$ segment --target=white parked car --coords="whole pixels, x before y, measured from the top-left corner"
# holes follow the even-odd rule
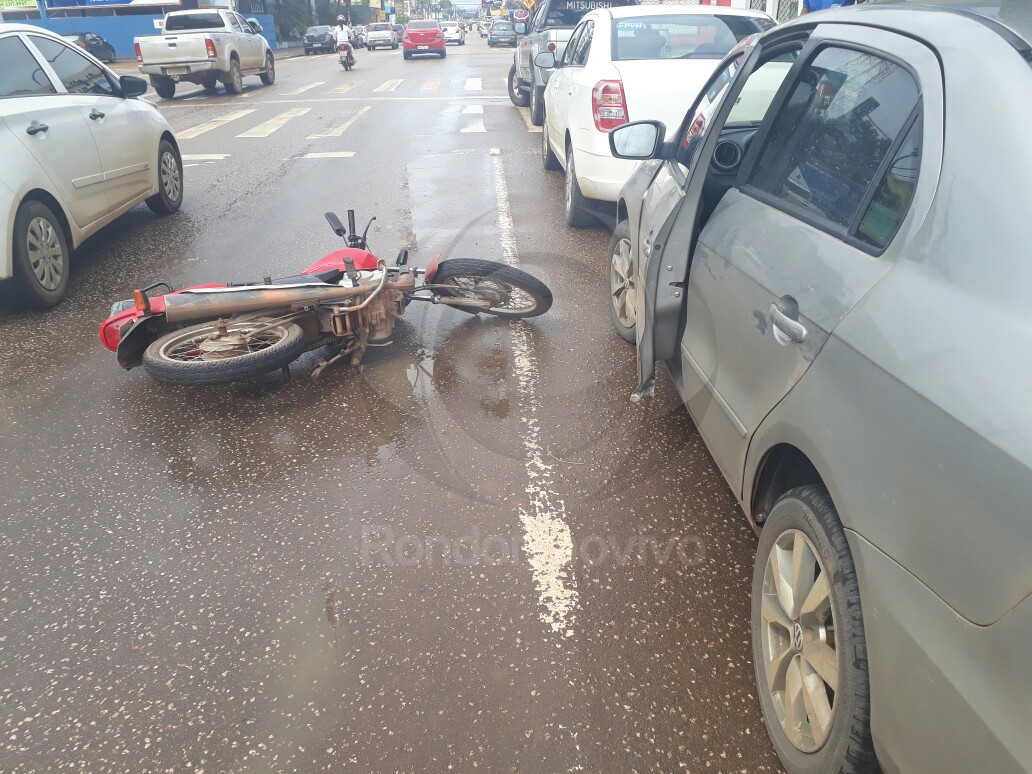
[[[631,6],[596,9],[585,15],[573,33],[559,63],[549,51],[537,55],[535,65],[553,70],[545,89],[545,120],[542,133],[542,157],[545,170],[566,170],[566,218],[571,226],[588,226],[599,222],[596,202],[615,202],[637,163],[614,158],[609,151],[608,131],[629,121],[660,120],[675,132],[681,121],[684,103],[691,103],[723,57],[741,41],[770,27],[773,21],[763,12],[712,6]]]
[[[56,35],[34,26],[0,23],[0,236],[0,281],[14,277],[26,302],[37,307],[50,307],[60,302],[68,285],[70,253],[88,237],[130,209],[144,202],[157,214],[172,214],[180,208],[184,191],[181,156],[170,125],[151,103],[133,98],[146,92],[147,82],[135,76],[118,77],[90,55]]]
[[[464,45],[465,41],[465,28],[457,22],[441,21],[441,27],[444,34],[446,44],[453,43],[460,45]]]
[[[372,50],[382,47],[388,47],[395,51],[398,47],[399,40],[391,23],[373,23],[368,26],[366,39],[367,49]]]

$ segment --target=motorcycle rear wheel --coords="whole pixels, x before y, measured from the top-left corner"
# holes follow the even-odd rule
[[[465,307],[459,306],[455,308],[474,314],[481,312],[509,319],[518,319],[537,316],[545,313],[551,307],[553,300],[551,292],[545,284],[528,273],[501,263],[476,259],[453,259],[441,262],[437,271],[430,283],[435,286],[452,285],[454,289],[437,287],[432,291],[437,295],[454,297],[487,298],[494,302],[490,308]]]
[[[219,340],[216,323],[206,323],[176,330],[154,341],[143,354],[143,365],[149,376],[162,383],[177,386],[208,386],[244,380],[284,367],[301,355],[306,345],[304,333],[300,326],[290,322],[277,324],[243,341],[240,346],[219,352],[210,348],[211,343]],[[274,321],[260,319],[226,323],[226,328],[230,335],[244,333]],[[205,344],[209,345],[209,350],[201,349]]]

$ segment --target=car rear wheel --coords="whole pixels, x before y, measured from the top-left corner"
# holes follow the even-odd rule
[[[542,160],[543,168],[547,171],[560,171],[562,168],[558,158],[555,154],[551,147],[547,124],[547,120],[542,127]]]
[[[48,206],[36,200],[29,200],[22,204],[15,217],[13,263],[14,273],[29,305],[39,309],[53,307],[62,300],[67,289],[70,263],[70,249],[60,220]]]
[[[565,198],[566,221],[569,226],[577,228],[587,228],[594,224],[588,201],[581,192],[577,179],[572,145],[568,145],[566,155]]]
[[[230,70],[224,82],[227,92],[234,94],[239,94],[243,92],[242,80],[242,76],[239,63],[237,59],[233,58],[230,63]]]
[[[818,774],[824,772],[858,774],[878,771],[870,730],[870,691],[863,617],[856,570],[842,524],[826,490],[818,485],[792,489],[777,500],[764,524],[757,549],[752,590],[752,636],[755,673],[762,711],[769,736],[786,770],[791,774]]]
[[[158,193],[146,200],[146,205],[157,215],[171,215],[180,209],[183,198],[183,180],[181,158],[177,150],[166,138],[159,143],[158,156]]]
[[[447,53],[446,49],[442,49],[440,53],[440,57],[443,59],[447,57]]]
[[[403,51],[403,57],[406,61],[411,59],[411,53],[407,51]]]
[[[268,86],[274,84],[276,77],[274,56],[269,52],[266,56],[265,70],[259,75],[263,84]]]
[[[151,76],[151,84],[159,96],[164,99],[172,99],[176,91],[176,83],[170,78],[162,76]]]

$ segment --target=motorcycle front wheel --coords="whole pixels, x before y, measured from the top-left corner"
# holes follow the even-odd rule
[[[553,299],[551,292],[545,284],[528,273],[501,263],[476,259],[454,259],[441,262],[437,271],[430,283],[433,287],[432,292],[440,296],[486,299],[491,302],[491,307],[455,307],[464,311],[475,314],[481,312],[505,318],[516,319],[538,316],[545,313],[551,307]]]
[[[278,323],[265,319],[227,322],[225,336],[220,333],[215,323],[206,323],[176,330],[154,341],[143,354],[143,365],[149,376],[164,384],[180,386],[207,386],[228,383],[254,377],[284,367],[301,355],[306,345],[303,329],[294,323]]]

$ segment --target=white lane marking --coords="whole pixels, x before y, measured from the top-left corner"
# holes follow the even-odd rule
[[[404,79],[396,79],[392,80],[389,80],[377,87],[373,89],[373,92],[392,92],[396,90],[401,83],[403,83]]]
[[[437,91],[440,85],[441,81],[437,79],[427,81],[421,88],[420,91],[423,92],[433,91]]]
[[[188,164],[183,164],[183,168],[187,168],[199,166],[201,164],[193,163],[186,163]]]
[[[487,130],[482,119],[476,123],[461,129],[459,133],[486,133]]]
[[[300,87],[295,90],[291,92],[287,92],[285,96],[290,96],[299,95],[305,92],[325,84],[325,81],[317,81],[304,86]]]
[[[181,157],[183,161],[201,162],[220,161],[224,160],[230,157],[230,154],[183,154]]]
[[[263,123],[244,133],[237,135],[238,138],[262,138],[267,137],[281,128],[292,119],[303,115],[309,112],[311,108],[293,108]]]
[[[344,84],[333,89],[333,93],[345,93],[349,91],[358,85],[363,81],[353,81]]]
[[[519,320],[511,323],[510,329],[514,371],[517,381],[526,479],[526,490],[530,499],[530,509],[520,508],[524,549],[530,564],[542,610],[540,616],[553,632],[565,637],[571,636],[578,596],[576,580],[573,573],[573,554],[572,533],[567,523],[564,501],[555,493],[552,472],[553,466],[545,458],[538,413],[541,405],[536,390],[539,380],[539,373],[527,322]],[[500,150],[491,149],[495,182],[497,221],[504,264],[517,268],[519,264],[509,200]]]
[[[482,91],[482,78],[467,78],[465,82],[465,91]]]
[[[333,158],[350,158],[354,156],[355,152],[343,151],[334,151],[330,152],[313,152],[305,154],[300,158],[318,159]]]
[[[253,109],[245,109],[228,113],[220,117],[185,130],[180,132],[175,132],[177,140],[182,140],[191,139],[220,127],[230,122],[244,117],[256,111]]]
[[[528,108],[518,108],[519,111],[527,127],[528,132],[542,133],[543,128],[539,126],[535,126],[532,122],[530,116],[530,112]]]
[[[479,104],[472,104],[465,107],[461,112],[463,114],[484,114],[484,106]]]
[[[335,137],[341,137],[347,129],[348,129],[360,118],[372,108],[369,106],[365,106],[359,110],[356,114],[344,123],[328,132],[309,135],[307,139],[311,140]]]

